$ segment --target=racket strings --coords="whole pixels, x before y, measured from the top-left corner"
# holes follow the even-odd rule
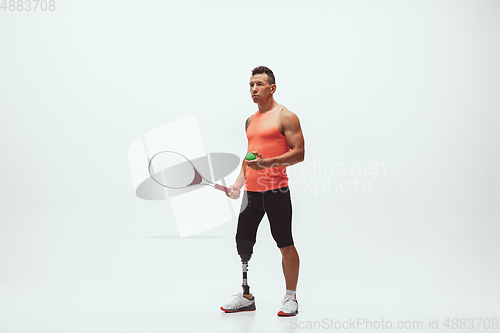
[[[164,186],[172,188],[183,188],[193,183],[197,175],[193,167],[185,157],[179,154],[172,152],[163,152],[153,156],[150,162],[150,174],[155,180]]]

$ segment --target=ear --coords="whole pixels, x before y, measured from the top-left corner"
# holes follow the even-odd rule
[[[275,93],[277,88],[276,84],[272,84],[271,87],[271,93],[274,94]]]

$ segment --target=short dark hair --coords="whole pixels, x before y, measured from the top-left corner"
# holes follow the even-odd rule
[[[272,70],[267,67],[263,66],[257,66],[259,67],[255,67],[252,71],[252,77],[253,75],[262,74],[267,74],[268,78],[268,82],[270,85],[275,84],[275,77],[272,71]]]

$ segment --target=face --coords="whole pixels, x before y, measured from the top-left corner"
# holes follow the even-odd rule
[[[258,74],[251,76],[250,83],[250,90],[252,98],[255,103],[264,103],[271,98],[276,89],[276,84],[270,85],[269,83],[267,74],[263,73],[264,74]]]

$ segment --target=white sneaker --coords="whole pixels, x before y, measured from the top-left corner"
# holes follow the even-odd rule
[[[250,300],[243,296],[241,292],[233,296],[234,298],[227,304],[222,306],[220,309],[225,312],[227,313],[231,313],[243,311],[252,311],[256,310],[255,303],[255,298],[254,296],[252,300]]]
[[[299,313],[298,312],[298,303],[296,299],[292,296],[286,294],[282,302],[282,305],[279,312],[278,311],[278,316],[294,316]]]

